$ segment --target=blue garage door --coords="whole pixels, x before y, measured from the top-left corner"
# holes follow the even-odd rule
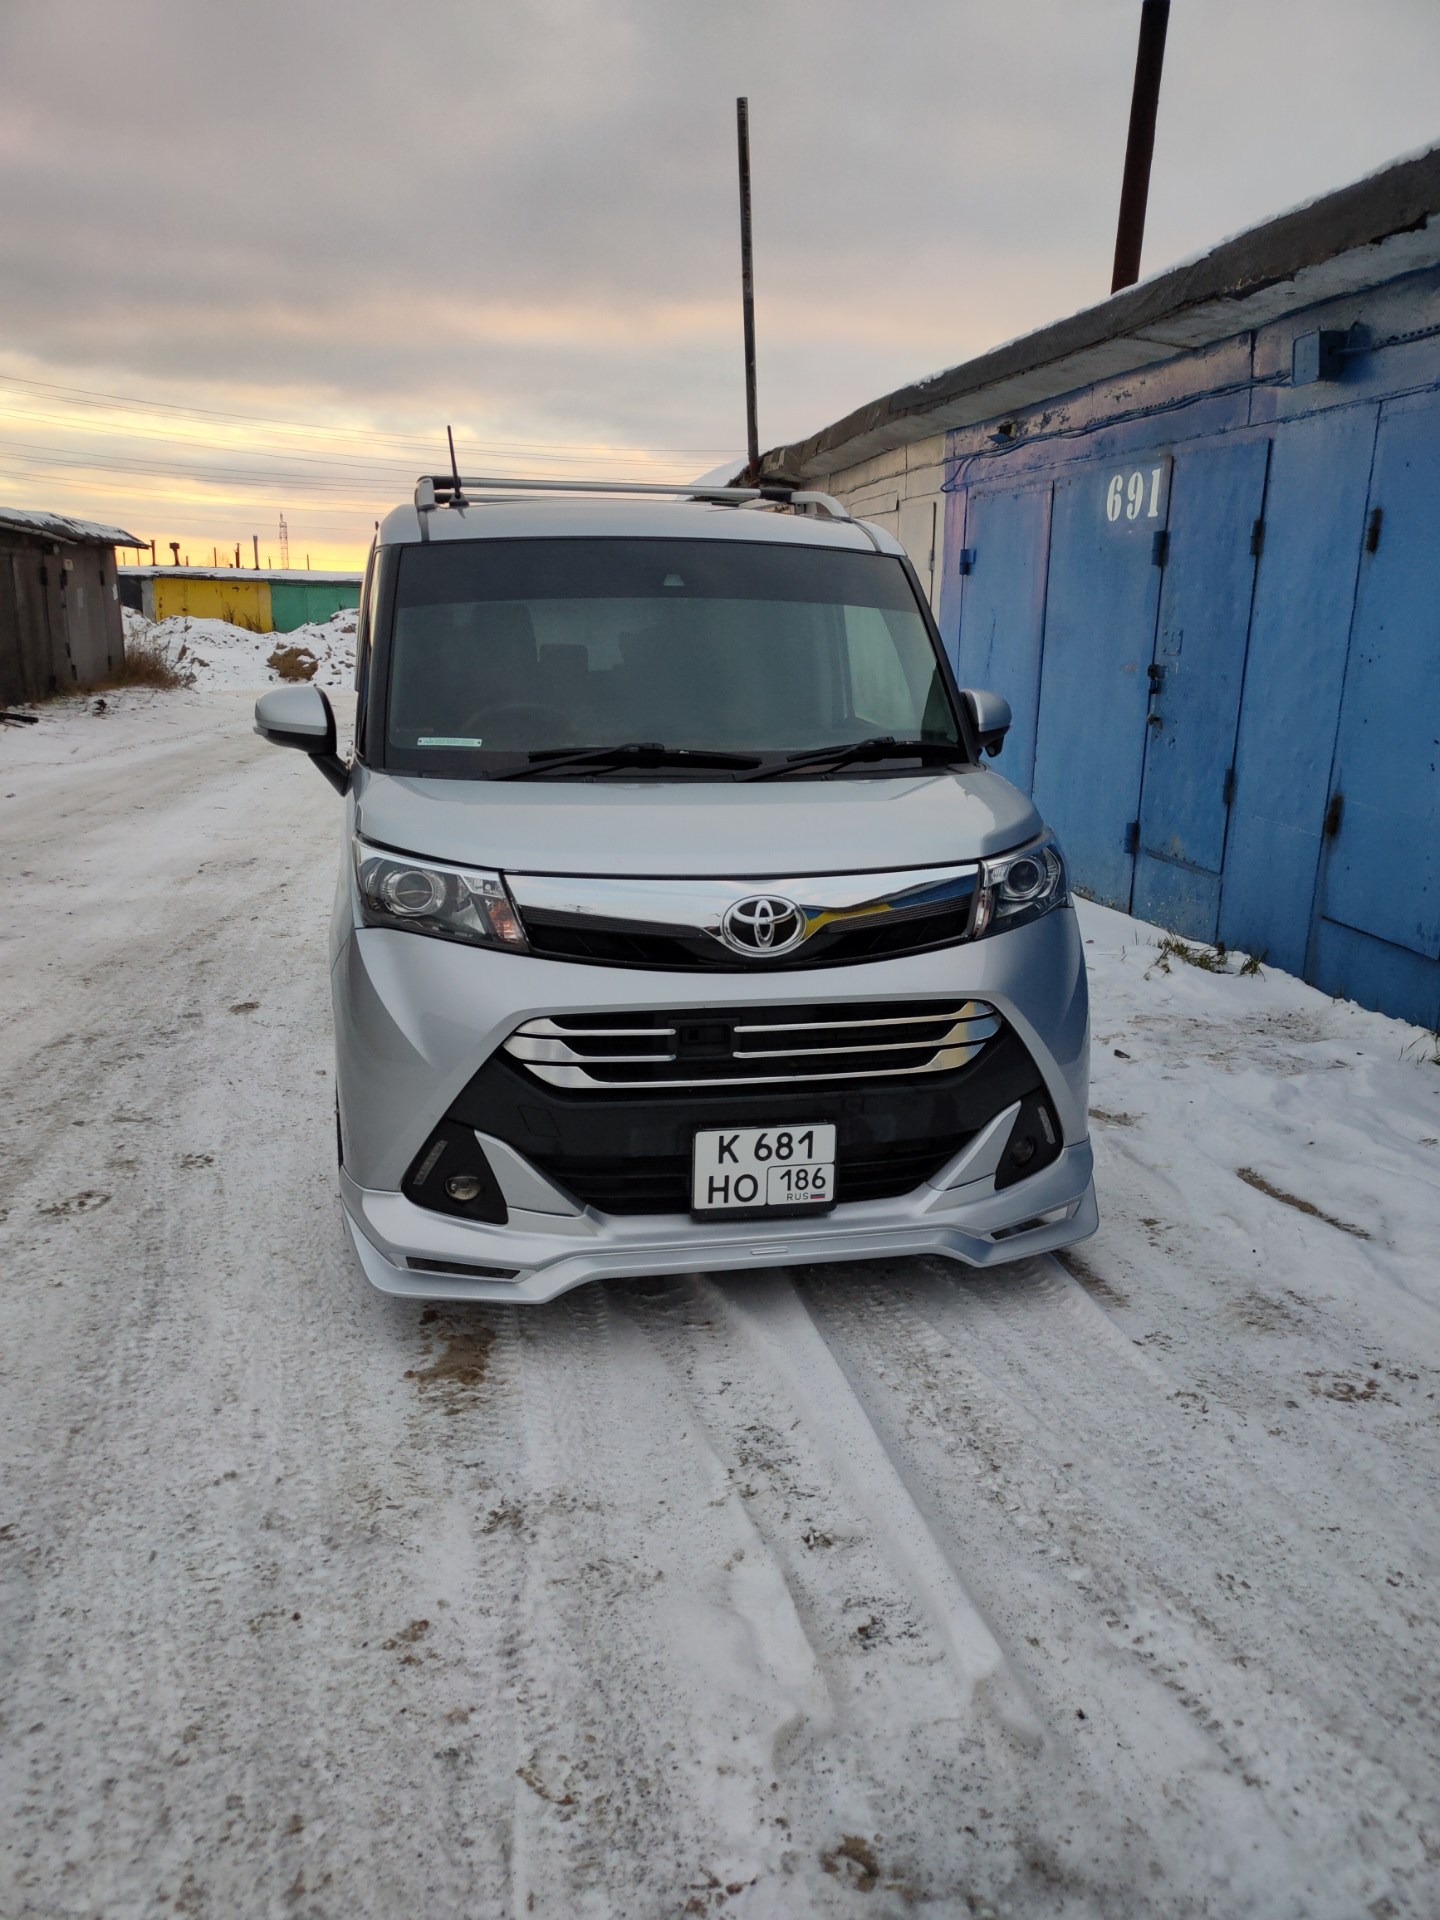
[[[1153,653],[1161,576],[1155,536],[1167,527],[1169,457],[1154,455],[1126,466],[1089,466],[1055,484],[1034,777],[1035,802],[1066,848],[1076,884],[1094,898],[1125,911],[1129,908],[1146,727],[1148,686],[1146,670]]]
[[[1257,556],[1260,542],[1269,442],[1258,440],[1186,452],[1176,457],[1171,500],[1171,524],[1155,656],[1148,670],[1150,699],[1132,909],[1136,915],[1197,939],[1213,941],[1217,930],[1228,810],[1233,792],[1233,764]]]
[[[962,685],[993,690],[1009,700],[1014,720],[998,763],[998,771],[1027,793],[1033,780],[1051,490],[1048,483],[1041,487],[969,495],[964,543],[972,554],[971,571],[964,577],[957,674]]]
[[[1378,415],[1377,407],[1337,407],[1281,426],[1274,437],[1266,493],[1264,551],[1258,563],[1236,762],[1235,796],[1227,834],[1220,932],[1227,942],[1299,975],[1306,967],[1325,813]]]
[[[1324,918],[1432,960],[1440,954],[1440,613],[1440,406],[1428,398],[1385,409],[1379,430],[1361,575],[1341,709],[1330,817],[1336,829],[1325,875],[1322,910]]]

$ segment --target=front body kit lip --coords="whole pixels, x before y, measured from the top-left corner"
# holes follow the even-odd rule
[[[1087,1237],[1098,1225],[1089,1141],[1067,1148],[1044,1170],[997,1193],[988,1178],[947,1189],[926,1184],[896,1199],[843,1204],[822,1218],[792,1218],[728,1223],[697,1222],[684,1215],[540,1214],[512,1208],[510,1226],[500,1227],[448,1217],[414,1205],[398,1192],[363,1190],[341,1170],[342,1197],[347,1227],[366,1278],[381,1292],[410,1298],[541,1304],[588,1282],[698,1271],[712,1272],[931,1255],[976,1268],[1007,1263]],[[412,1260],[514,1270],[511,1280],[420,1271],[406,1264]]]

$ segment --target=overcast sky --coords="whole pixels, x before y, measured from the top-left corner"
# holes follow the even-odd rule
[[[372,523],[440,453],[451,420],[467,467],[699,474],[743,443],[734,136],[734,95],[751,97],[762,444],[800,437],[889,388],[1106,296],[1140,4],[1132,0],[437,0],[425,6],[303,0],[0,0],[0,499],[117,521],[203,556],[256,530],[269,553],[280,510],[292,525],[292,560],[354,558]],[[1440,5],[1430,0],[1173,0],[1144,263],[1147,273],[1440,136]]]

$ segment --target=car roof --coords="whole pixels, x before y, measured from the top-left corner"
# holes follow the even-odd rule
[[[757,505],[738,506],[694,499],[662,500],[616,496],[521,495],[471,501],[462,507],[440,506],[423,513],[410,503],[393,509],[381,523],[377,538],[381,546],[484,539],[603,538],[705,539],[806,546],[903,556],[904,549],[890,534],[867,523]]]

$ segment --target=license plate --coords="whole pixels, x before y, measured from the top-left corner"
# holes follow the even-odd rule
[[[692,1205],[696,1212],[816,1211],[834,1205],[835,1124],[808,1123],[780,1128],[707,1130],[696,1133],[694,1144]]]

